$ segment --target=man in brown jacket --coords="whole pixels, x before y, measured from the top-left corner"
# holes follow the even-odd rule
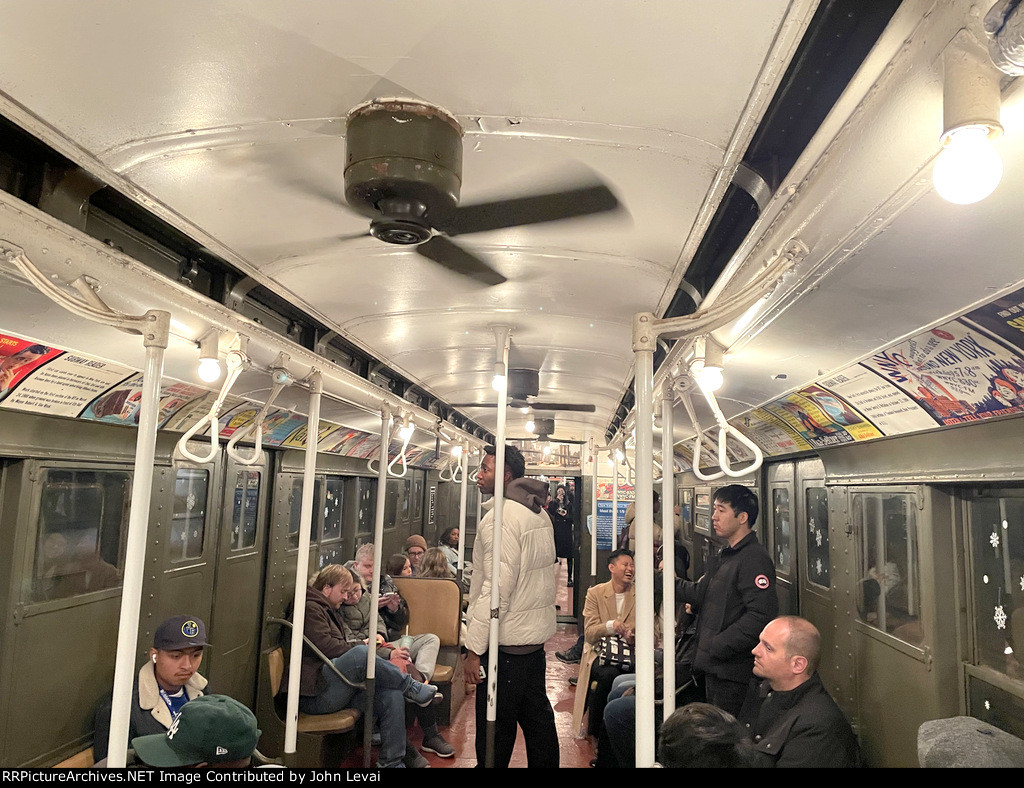
[[[358,586],[350,571],[341,565],[331,564],[321,569],[307,590],[304,633],[314,645],[328,657],[345,678],[341,679],[330,666],[326,665],[308,648],[304,648],[301,667],[299,708],[305,714],[328,714],[350,706],[362,706],[362,683],[366,678],[367,645],[348,643],[338,611],[343,602]],[[377,765],[381,768],[401,765],[406,752],[404,700],[423,706],[433,702],[436,686],[418,682],[403,672],[409,661],[406,649],[394,648],[388,661],[376,657],[374,704],[374,715],[380,724],[381,744]]]

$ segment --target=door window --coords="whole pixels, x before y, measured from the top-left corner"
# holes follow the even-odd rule
[[[178,562],[194,559],[202,555],[205,534],[209,481],[209,472],[203,469],[189,468],[178,468],[175,479],[175,488],[170,541],[171,561]]]

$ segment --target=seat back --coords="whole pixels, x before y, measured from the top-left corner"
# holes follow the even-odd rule
[[[432,633],[438,636],[442,646],[459,646],[461,614],[461,589],[454,579],[403,577],[392,577],[393,581],[408,605],[410,614],[408,631],[410,635]]]

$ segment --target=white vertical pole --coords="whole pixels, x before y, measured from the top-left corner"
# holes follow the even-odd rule
[[[634,317],[634,380],[636,409],[635,516],[632,532],[636,539],[636,647],[637,661],[636,708],[642,711],[654,708],[653,567],[653,368],[654,337],[649,334],[653,315],[642,313]],[[636,766],[641,769],[655,764],[655,720],[653,715],[645,711],[636,716]]]
[[[298,552],[296,559],[296,567],[289,668],[289,675],[286,712],[285,755],[296,753],[298,708],[304,626],[311,529],[314,505],[314,494],[322,380],[320,373],[314,369],[310,373],[310,395],[304,464]]]
[[[612,539],[611,550],[617,549],[619,536],[618,521],[618,505],[619,483],[619,463],[618,458],[613,449],[612,458],[614,462],[613,477],[612,504],[612,524],[611,529]]]
[[[374,536],[374,569],[370,605],[370,617],[368,633],[364,722],[363,730],[364,736],[364,768],[369,768],[371,756],[371,746],[373,722],[373,703],[375,690],[376,642],[379,593],[379,575],[382,546],[386,497],[386,485],[388,477],[388,452],[389,454],[391,412],[387,404],[382,404],[377,494],[376,499]]]
[[[146,356],[134,468],[116,655],[107,763],[109,768],[122,768],[126,765],[131,708],[136,662],[136,654],[154,465],[164,353],[168,343],[167,330],[145,335]],[[164,312],[165,317],[164,326],[169,325],[169,313]]]
[[[469,445],[464,443],[460,457],[461,481],[460,492],[459,541],[457,565],[457,578],[461,584],[464,571],[464,563],[465,545],[467,540],[465,527],[467,518],[468,476],[468,463]]]
[[[673,381],[670,376],[663,382],[662,397],[662,437],[661,444],[662,466],[662,482],[661,503],[663,546],[663,592],[662,615],[663,651],[663,720],[668,718],[675,709],[675,579],[674,455],[673,423]]]
[[[596,584],[597,564],[597,527],[598,517],[597,513],[598,491],[598,476],[599,454],[595,444],[592,451],[592,470],[591,520],[590,559],[590,565],[591,585]]]
[[[485,766],[492,769],[494,762],[497,691],[497,670],[499,643],[500,576],[502,541],[505,457],[505,443],[507,399],[507,366],[510,330],[506,327],[496,327],[497,360],[496,367],[504,376],[504,384],[499,387],[497,399],[497,419],[495,435],[495,471],[490,608],[491,612],[488,652],[486,716],[487,726],[485,757]]]

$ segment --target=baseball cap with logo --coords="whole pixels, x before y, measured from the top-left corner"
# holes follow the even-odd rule
[[[196,616],[175,616],[164,621],[158,626],[154,634],[153,647],[157,649],[166,651],[211,645],[206,641],[206,628],[204,622]]]
[[[224,695],[206,695],[187,702],[165,733],[137,737],[132,740],[132,746],[139,758],[150,766],[161,767],[189,766],[201,763],[213,763],[237,761],[250,757],[255,749],[261,734],[254,714],[240,702]]]

